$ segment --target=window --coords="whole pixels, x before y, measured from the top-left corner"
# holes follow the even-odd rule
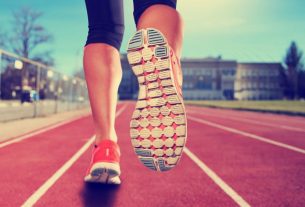
[[[279,71],[277,70],[273,70],[273,74],[274,76],[278,76],[279,75]]]
[[[188,89],[188,83],[185,82],[183,85],[183,89]]]
[[[259,72],[259,76],[264,76],[264,70],[260,70]]]
[[[249,70],[248,70],[246,70],[246,75],[244,76],[249,77],[251,74]]]
[[[233,69],[223,69],[222,72],[223,75],[226,76],[231,76],[235,75],[235,70]]]
[[[252,89],[253,87],[253,86],[252,82],[249,82],[249,89]]]
[[[264,88],[264,84],[265,85],[262,81],[261,83],[260,81],[259,86],[260,89]]]
[[[209,76],[211,76],[212,72],[211,73],[211,69],[205,69],[204,71],[204,75]]]
[[[235,69],[231,69],[231,74],[232,76],[236,75],[236,70]]]
[[[203,77],[203,78],[201,81],[200,78],[197,82],[195,88],[196,86],[196,89],[211,90],[212,88],[212,83],[211,79],[208,79]],[[194,85],[193,86],[194,88]]]

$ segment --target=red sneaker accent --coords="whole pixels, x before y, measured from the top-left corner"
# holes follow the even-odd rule
[[[120,169],[119,165],[120,159],[120,150],[118,145],[116,142],[109,140],[104,140],[98,145],[94,145],[92,151],[92,156],[89,167],[86,172],[86,174],[85,181],[94,182],[110,183],[111,182],[111,178],[117,177],[116,180],[120,174]],[[120,183],[115,183],[118,184]]]
[[[120,152],[119,147],[117,143],[110,140],[103,140],[100,144],[94,147],[93,152],[93,162],[101,162],[105,161],[106,162],[110,162],[115,163],[115,162],[119,163],[120,159]]]

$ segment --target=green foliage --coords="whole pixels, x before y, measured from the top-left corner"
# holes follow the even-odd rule
[[[303,66],[304,66],[302,60],[303,52],[298,48],[297,43],[293,41],[290,46],[287,50],[286,55],[284,59],[286,66],[285,88],[284,92],[286,97],[292,99],[297,99],[301,97],[305,97],[303,93],[299,93],[303,90],[305,90],[303,82],[305,81],[305,80],[302,74]]]
[[[298,70],[302,69],[303,65],[302,62],[302,58],[303,52],[301,51],[300,50],[297,45],[293,40],[290,46],[287,50],[287,51],[285,59],[285,63],[287,67],[292,69],[294,70]]]

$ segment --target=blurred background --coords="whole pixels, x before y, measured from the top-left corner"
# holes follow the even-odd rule
[[[163,206],[210,206],[276,206],[305,206],[305,65],[303,52],[305,48],[305,0],[178,0],[178,10],[183,17],[185,26],[182,62],[184,80],[183,89],[188,121],[188,141],[180,164],[168,173],[156,173],[143,167],[130,145],[129,123],[135,103],[138,93],[137,81],[127,61],[126,50],[128,40],[135,32],[132,0],[124,0],[125,34],[121,50],[121,59],[123,70],[123,79],[119,89],[119,102],[117,108],[116,128],[122,153],[122,185],[118,188],[111,186],[87,186],[82,181],[91,157],[94,130],[82,64],[83,49],[88,31],[85,1],[33,0],[0,0],[0,206],[86,206]],[[226,110],[218,108],[235,109],[239,110]]]
[[[247,2],[240,0],[223,1],[192,0],[178,2],[178,9],[183,17],[185,25],[185,37],[182,63],[184,75],[184,96],[188,104],[192,104],[217,107],[278,111],[288,113],[305,114],[305,109],[305,73],[302,50],[305,46],[305,14],[302,9],[305,5],[302,1],[296,0],[289,1],[261,0]],[[0,1],[0,114],[0,121],[5,121],[20,118],[45,115],[89,106],[82,66],[82,55],[87,33],[87,23],[85,5],[83,1],[72,2],[55,0],[51,2],[30,0],[24,1]],[[126,53],[126,46],[128,39],[135,30],[132,13],[132,1],[125,1],[125,22],[126,26],[121,55],[124,76],[119,91],[119,98],[123,100],[136,99],[138,89],[137,82],[127,62]]]

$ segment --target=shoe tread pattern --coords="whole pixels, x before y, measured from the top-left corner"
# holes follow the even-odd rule
[[[127,57],[134,73],[137,76],[139,84],[139,94],[135,109],[130,124],[130,131],[131,141],[135,151],[141,162],[150,169],[158,171],[166,171],[172,169],[179,161],[186,141],[187,129],[185,110],[182,98],[177,93],[174,83],[171,71],[170,48],[165,38],[160,31],[152,28],[138,31],[131,39],[129,44]]]

